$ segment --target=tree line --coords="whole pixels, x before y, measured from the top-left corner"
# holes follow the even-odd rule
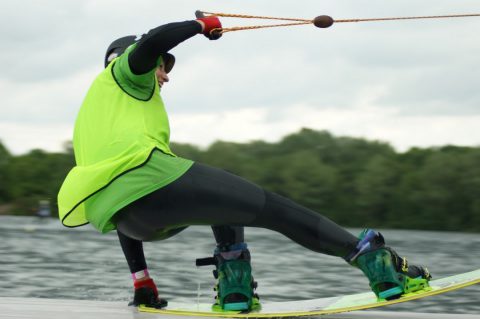
[[[225,169],[252,181],[267,189],[287,197],[328,217],[344,226],[463,231],[480,232],[480,147],[447,146],[432,148],[412,148],[406,152],[398,153],[387,143],[349,137],[336,137],[325,131],[303,130],[285,137],[277,143],[255,141],[248,143],[216,142],[204,149],[188,144],[172,143],[172,150],[179,156]],[[63,153],[50,153],[40,150],[34,150],[25,155],[13,156],[0,142],[0,205],[11,214],[31,215],[37,211],[39,200],[50,199],[54,212],[57,193],[65,176],[74,164],[72,147],[68,145]]]

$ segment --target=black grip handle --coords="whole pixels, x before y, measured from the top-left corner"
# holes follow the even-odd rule
[[[205,16],[203,12],[199,10],[196,10],[195,13],[195,15],[197,19],[202,18],[206,17]]]

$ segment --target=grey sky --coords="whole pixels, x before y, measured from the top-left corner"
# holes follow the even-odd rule
[[[448,144],[480,146],[480,92],[478,85],[480,78],[480,18],[473,18],[390,22],[337,24],[326,30],[305,26],[227,33],[219,41],[210,41],[202,36],[196,36],[171,51],[177,56],[177,64],[171,74],[171,82],[164,87],[162,95],[170,115],[172,140],[205,146],[218,139],[245,142],[257,139],[274,141],[303,127],[329,130],[337,135],[348,135],[386,141],[402,151],[412,146],[424,147]],[[312,18],[323,13],[338,19],[354,18],[480,13],[480,2],[476,0],[308,0],[294,1],[272,0],[249,0],[209,1],[204,0],[70,1],[53,0],[35,1],[18,0],[0,2],[0,59],[3,63],[0,75],[0,138],[11,152],[18,155],[36,147],[51,151],[61,150],[63,141],[71,139],[75,116],[91,81],[102,68],[104,50],[115,37],[131,34],[140,34],[164,23],[193,19],[194,10],[288,17]],[[225,27],[260,22],[221,18]]]

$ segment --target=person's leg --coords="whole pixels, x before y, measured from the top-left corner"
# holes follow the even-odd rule
[[[168,304],[167,301],[159,297],[157,288],[153,280],[149,275],[143,249],[143,245],[142,241],[131,238],[119,231],[117,231],[118,236],[121,247],[127,261],[132,277],[134,285],[134,297],[131,305],[137,306],[141,304],[146,304],[150,306],[159,308],[164,307]]]
[[[237,244],[244,243],[244,227],[240,226],[230,226],[222,225],[220,226],[212,226],[212,230],[215,238],[217,247],[228,247]]]
[[[347,231],[327,218],[294,202],[276,194],[269,192],[246,180],[223,170],[195,163],[185,174],[174,182],[140,199],[126,207],[117,214],[117,226],[119,230],[133,238],[144,240],[154,240],[157,236],[169,230],[190,225],[208,225],[219,226],[223,225],[261,227],[277,231],[287,236],[301,245],[315,251],[344,258],[348,254],[355,248],[358,239]]]

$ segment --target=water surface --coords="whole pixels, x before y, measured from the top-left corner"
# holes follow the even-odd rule
[[[114,232],[104,235],[97,232],[90,226],[71,229],[61,226],[58,220],[29,217],[0,216],[0,297],[28,297],[114,301],[128,301],[132,295],[132,284],[128,268]],[[366,291],[369,283],[359,270],[353,268],[337,258],[311,252],[277,233],[264,229],[246,228],[246,238],[251,252],[255,278],[259,283],[258,291],[263,300],[275,301],[319,298]],[[150,271],[158,286],[162,296],[172,300],[186,302],[213,302],[213,283],[212,267],[195,268],[195,258],[211,256],[214,245],[214,239],[209,227],[191,227],[174,237],[162,242],[145,243],[145,251]],[[408,257],[410,263],[425,264],[436,278],[452,275],[480,268],[480,235],[474,234],[440,232],[381,230],[390,246],[394,247],[400,255]],[[390,311],[405,311],[480,314],[480,284],[462,290],[399,305],[381,308]],[[353,228],[352,233],[358,234],[359,230]]]

